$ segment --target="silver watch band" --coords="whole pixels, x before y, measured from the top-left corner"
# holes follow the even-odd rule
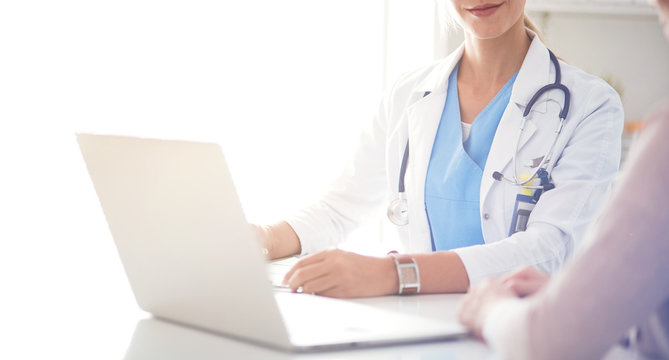
[[[399,287],[398,294],[411,294],[420,292],[420,280],[419,271],[416,260],[411,256],[404,254],[399,254],[393,251],[388,254],[393,257],[397,268]]]

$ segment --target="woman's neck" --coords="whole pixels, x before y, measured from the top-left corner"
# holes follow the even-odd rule
[[[525,29],[522,16],[519,21],[503,35],[493,39],[479,39],[465,33],[465,45],[464,52],[460,65],[458,77],[459,81],[463,81],[483,87],[487,84],[492,87],[505,82],[520,68],[531,43]]]

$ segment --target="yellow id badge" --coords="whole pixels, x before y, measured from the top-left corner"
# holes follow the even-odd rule
[[[510,236],[517,232],[526,230],[529,217],[537,202],[537,200],[534,196],[534,189],[522,188],[522,186],[516,197],[511,225],[509,232],[509,236]],[[526,181],[531,174],[525,173],[520,175],[521,182]],[[529,183],[531,186],[534,180]]]

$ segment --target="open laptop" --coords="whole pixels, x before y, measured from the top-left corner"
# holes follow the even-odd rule
[[[78,134],[77,139],[137,302],[140,307],[158,317],[233,337],[288,350],[314,350],[352,346],[392,344],[455,338],[466,331],[458,324],[387,311],[348,301],[274,290],[268,279],[266,264],[256,235],[246,221],[221,149],[217,144],[85,134]]]

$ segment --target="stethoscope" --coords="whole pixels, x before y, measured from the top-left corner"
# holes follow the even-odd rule
[[[549,175],[546,169],[553,156],[553,152],[558,139],[561,132],[570,107],[570,92],[568,88],[561,83],[561,68],[557,59],[553,52],[549,50],[550,59],[554,66],[556,73],[554,83],[546,85],[537,91],[530,100],[525,109],[516,141],[516,145],[512,160],[514,170],[513,179],[509,179],[500,172],[496,170],[492,175],[496,181],[501,181],[528,189],[534,189],[545,191],[552,189],[554,186],[549,180]],[[520,180],[518,175],[517,162],[517,156],[522,136],[528,116],[532,108],[541,96],[551,90],[558,90],[564,93],[564,101],[563,106],[559,115],[559,123],[555,131],[554,137],[548,150],[534,170],[526,180]],[[389,219],[394,225],[403,226],[409,224],[408,209],[408,205],[405,192],[405,177],[409,154],[409,141],[407,140],[400,169],[398,189],[398,198],[394,199],[388,206],[387,213]],[[541,185],[528,185],[538,176],[542,179]]]

